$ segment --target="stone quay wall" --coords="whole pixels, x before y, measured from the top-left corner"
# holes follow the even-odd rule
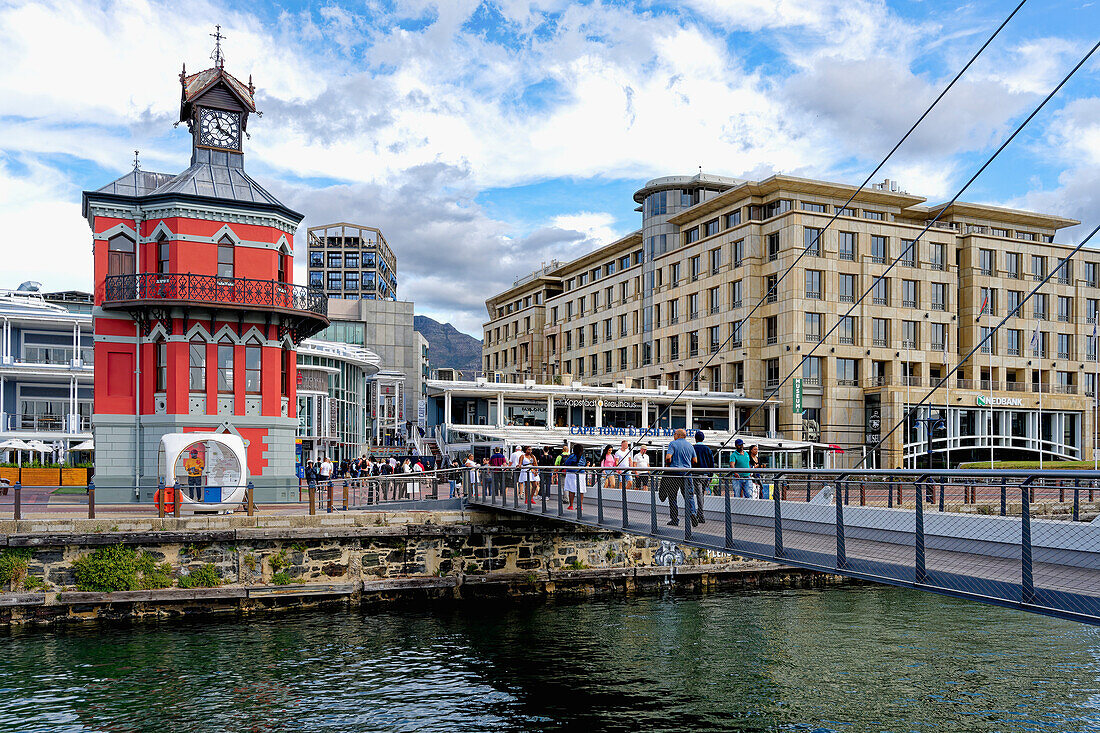
[[[87,520],[9,523],[0,537],[0,552],[16,552],[26,559],[24,572],[0,590],[0,626],[70,623],[108,619],[153,619],[202,614],[239,614],[331,604],[355,605],[404,601],[451,601],[490,598],[547,597],[641,592],[671,585],[700,591],[721,586],[814,585],[837,581],[822,575],[767,563],[741,561],[727,555],[609,531],[479,511],[354,513],[307,517],[204,517],[131,520],[115,523]],[[73,563],[100,548],[122,545],[150,558],[162,568],[170,568],[167,587],[107,592],[80,590]],[[185,580],[203,573],[216,578],[214,587],[194,587]]]

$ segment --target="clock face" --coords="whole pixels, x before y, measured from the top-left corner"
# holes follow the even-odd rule
[[[240,113],[206,108],[201,108],[199,115],[199,145],[236,150],[240,149]]]

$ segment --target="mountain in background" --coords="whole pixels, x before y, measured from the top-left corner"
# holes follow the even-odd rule
[[[414,329],[423,335],[429,344],[429,361],[431,369],[448,368],[462,370],[468,378],[472,378],[473,374],[481,369],[482,349],[482,341],[457,330],[449,323],[442,324],[427,316],[414,315]]]

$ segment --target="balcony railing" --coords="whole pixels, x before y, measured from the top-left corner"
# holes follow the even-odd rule
[[[75,416],[46,414],[40,415],[18,414],[6,414],[0,425],[4,431],[49,432],[76,433],[91,431],[90,418],[82,415],[73,415]]]
[[[27,365],[57,365],[68,366],[77,354],[86,368],[94,365],[94,349],[90,347],[81,348],[77,351],[71,347],[49,346],[39,346],[25,345],[20,356],[16,358],[16,363]]]
[[[214,305],[267,307],[283,310],[310,312],[327,320],[327,297],[322,289],[290,284],[278,281],[220,277],[187,273],[179,274],[140,273],[106,276],[104,299],[105,303],[122,303],[138,301],[181,301]]]

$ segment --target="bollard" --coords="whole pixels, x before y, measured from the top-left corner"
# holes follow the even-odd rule
[[[347,511],[349,507],[349,489],[348,482],[345,480],[343,484],[342,511]]]
[[[327,513],[331,513],[334,511],[333,500],[332,482],[329,480],[326,487],[327,489]]]
[[[254,516],[254,485],[252,481],[249,481],[246,488],[247,514],[249,516]]]
[[[14,520],[22,520],[21,503],[21,493],[22,489],[21,482],[17,481],[14,487]]]
[[[180,486],[178,480],[175,480],[173,488],[173,517],[179,519],[181,512],[181,506],[182,502],[181,499]]]
[[[95,519],[95,488],[94,481],[90,481],[87,488],[88,492],[88,519]]]
[[[312,516],[316,515],[316,485],[311,483],[308,487],[309,509],[309,514]]]
[[[158,484],[156,492],[156,502],[158,518],[164,518],[166,514],[166,506],[165,485],[163,480],[158,480]]]

